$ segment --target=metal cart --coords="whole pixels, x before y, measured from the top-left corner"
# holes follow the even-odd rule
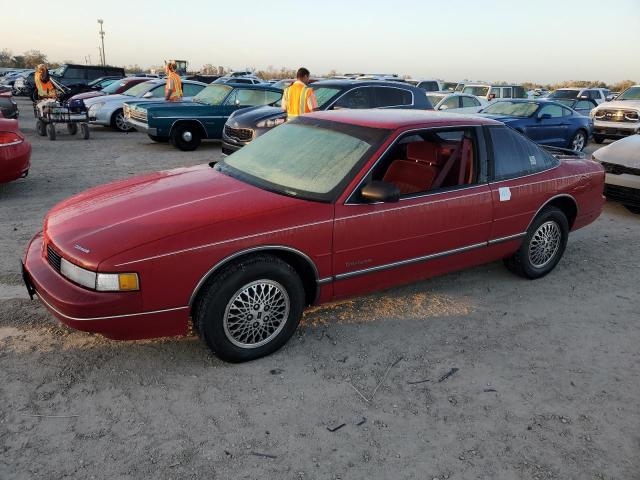
[[[71,135],[77,135],[79,123],[81,134],[83,139],[87,140],[90,136],[88,113],[86,112],[80,113],[72,112],[69,108],[62,106],[57,102],[55,104],[47,105],[42,108],[42,115],[37,108],[35,103],[33,104],[34,114],[36,118],[36,132],[41,136],[48,136],[51,141],[56,140],[56,124],[66,124],[67,132]]]

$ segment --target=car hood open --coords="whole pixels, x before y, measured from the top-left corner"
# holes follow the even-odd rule
[[[121,253],[164,238],[213,227],[216,236],[231,234],[217,225],[223,222],[239,222],[252,228],[260,228],[260,222],[278,219],[284,209],[309,207],[306,201],[266,191],[242,182],[219,172],[206,165],[163,171],[90,189],[66,200],[55,206],[45,218],[44,230],[45,238],[50,239],[63,256],[75,260],[85,267],[95,269],[103,261]]]

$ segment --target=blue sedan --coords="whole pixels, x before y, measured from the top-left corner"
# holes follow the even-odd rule
[[[580,151],[584,149],[592,135],[593,129],[593,119],[580,114],[574,110],[557,102],[541,99],[539,100],[509,100],[497,101],[480,111],[480,115],[492,118],[502,122],[540,144]]]

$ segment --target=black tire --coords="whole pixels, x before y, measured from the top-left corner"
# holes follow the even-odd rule
[[[49,123],[46,128],[48,137],[50,141],[55,141],[56,139],[56,133],[55,124],[53,123]]]
[[[67,130],[70,135],[76,135],[78,131],[78,127],[76,123],[67,123],[66,126],[67,126]]]
[[[38,135],[41,136],[47,136],[47,127],[45,123],[40,119],[37,119],[35,128]]]
[[[635,214],[640,214],[640,207],[631,205],[624,205],[629,211]]]
[[[587,133],[583,130],[578,130],[573,137],[569,143],[568,148],[575,151],[580,152],[585,148],[588,143],[588,137]]]
[[[153,136],[155,135],[148,134],[148,137],[153,141],[159,143],[165,143],[169,141],[169,138],[167,137]]]
[[[193,151],[197,149],[201,143],[201,134],[199,128],[194,126],[193,124],[183,123],[175,127],[171,133],[171,143],[177,148],[183,151]]]
[[[82,135],[82,137],[84,140],[88,140],[90,137],[90,132],[89,125],[86,123],[81,123],[80,127]]]
[[[598,144],[602,144],[605,140],[605,137],[604,137],[600,135],[595,134],[593,137],[594,142]]]
[[[511,271],[525,278],[534,279],[540,278],[546,275],[554,269],[562,257],[566,247],[569,231],[569,224],[566,215],[558,208],[549,206],[544,208],[534,220],[529,228],[520,248],[514,255],[504,260],[505,266]],[[532,243],[542,245],[543,251],[545,247],[544,242],[538,242],[540,233],[544,229],[551,229],[554,233],[556,228],[559,235],[557,242],[557,246],[551,254],[550,258],[544,263],[534,264],[531,258],[530,251]]]
[[[305,293],[300,278],[294,269],[282,260],[270,255],[255,255],[239,261],[225,268],[204,286],[194,311],[194,324],[200,336],[217,356],[223,360],[235,363],[249,361],[271,354],[283,346],[295,332],[302,315],[305,298]],[[225,321],[226,312],[233,316],[233,303],[242,290],[255,288],[259,293],[266,286],[276,292],[271,303],[281,302],[269,309],[269,303],[256,304],[257,309],[243,313],[236,309],[243,318],[234,325]],[[251,335],[251,333],[240,331],[240,326],[249,327],[247,320],[253,322],[251,327],[267,333],[266,337],[254,342],[242,343],[242,335]],[[279,309],[284,317],[280,323],[269,325],[276,330],[269,332],[261,322],[269,321],[268,314]],[[242,298],[242,304],[251,303],[251,296],[247,295]],[[287,299],[289,307],[287,316],[285,307]]]
[[[112,114],[111,121],[111,127],[116,130],[122,132],[129,132],[133,130],[133,127],[129,126],[126,121],[124,114],[123,109],[118,109]]]

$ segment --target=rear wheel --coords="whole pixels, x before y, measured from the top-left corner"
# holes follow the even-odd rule
[[[42,136],[46,136],[47,134],[47,130],[46,125],[41,119],[37,119],[36,122],[36,126],[35,128],[38,135]]]
[[[541,278],[553,270],[562,257],[568,240],[569,226],[566,215],[559,209],[555,207],[546,207],[540,212],[531,225],[519,250],[512,256],[504,260],[506,267],[511,271],[526,278],[532,279]]]
[[[595,134],[593,137],[594,142],[598,144],[602,144],[605,140],[605,137]]]
[[[570,143],[570,148],[577,152],[581,152],[587,144],[587,136],[583,130],[578,130],[575,134],[573,138]]]
[[[185,124],[187,123],[176,126],[171,133],[171,141],[174,146],[183,151],[192,151],[197,149],[201,142],[201,135],[198,127],[197,127],[192,124]]]
[[[226,268],[207,284],[196,306],[194,320],[199,334],[215,354],[223,360],[231,362],[242,362],[256,359],[274,352],[283,346],[295,332],[302,315],[305,295],[301,280],[293,268],[283,261],[270,255],[257,255],[241,261]]]
[[[126,120],[124,116],[123,109],[119,109],[114,112],[111,119],[111,127],[121,132],[128,132],[134,129],[126,122]]]
[[[46,128],[47,133],[49,140],[54,141],[56,140],[56,133],[55,124],[53,123],[49,123]]]
[[[169,141],[169,138],[165,137],[156,136],[149,134],[148,133],[148,137],[153,141],[159,143],[164,143]]]

